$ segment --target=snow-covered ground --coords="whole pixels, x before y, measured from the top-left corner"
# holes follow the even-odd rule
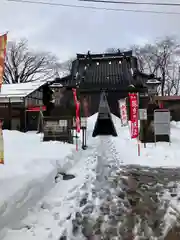
[[[0,227],[1,231],[6,225],[10,227],[20,219],[27,215],[27,208],[34,206],[54,185],[54,178],[57,173],[57,168],[70,168],[74,163],[73,155],[75,154],[75,146],[68,144],[64,144],[56,142],[42,142],[42,136],[35,133],[22,133],[15,131],[8,131],[6,130],[3,132],[5,145],[5,165],[0,165]]]
[[[104,141],[99,138],[92,138],[91,135],[97,115],[97,114],[88,120],[88,139],[87,143],[88,147],[87,151],[80,150],[75,153],[75,147],[71,145],[51,142],[47,143],[41,143],[39,135],[4,131],[5,141],[5,166],[0,166],[0,182],[1,180],[0,190],[4,193],[0,195],[0,228],[6,227],[1,233],[0,239],[9,240],[20,239],[33,240],[59,240],[65,229],[72,228],[68,224],[74,213],[80,211],[79,203],[87,193],[91,193],[94,187],[93,183],[97,177],[97,171],[103,170],[102,154],[104,160],[104,164],[109,164],[113,165],[113,161],[121,165],[136,164],[153,167],[161,166],[170,167],[180,167],[180,162],[178,156],[180,156],[180,124],[173,122],[171,132],[171,144],[166,143],[148,144],[145,149],[141,144],[141,157],[137,153],[137,142],[130,139],[129,131],[129,127],[122,127],[119,119],[113,116],[113,119],[117,129],[118,134],[118,138],[108,137],[105,142],[109,141],[109,143],[103,146]],[[67,173],[74,174],[75,178],[64,182],[61,178],[57,183],[53,182],[58,168],[64,169]],[[19,219],[27,215],[27,208],[29,211],[28,216],[20,222]],[[101,157],[101,165],[98,164]],[[107,149],[109,145],[112,149]]]
[[[155,147],[155,143],[150,143],[146,144],[146,148],[144,148],[144,144],[140,144],[140,156],[138,156],[138,151],[137,140],[133,140],[130,138],[129,129],[128,127],[121,127],[119,123],[119,120],[115,117],[114,116],[114,120],[119,135],[118,138],[111,138],[114,143],[116,147],[116,149],[119,153],[124,164],[139,164],[144,166],[159,167],[159,166],[164,167],[180,167],[180,163],[179,159],[180,153],[180,146],[179,148],[180,140],[180,123],[178,122],[172,122],[171,125],[171,144],[170,144],[166,142],[157,142]]]

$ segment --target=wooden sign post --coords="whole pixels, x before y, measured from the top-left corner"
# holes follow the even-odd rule
[[[72,132],[71,134],[72,126],[72,118],[67,116],[62,117],[64,116],[58,117],[50,116],[46,117],[46,115],[43,119],[43,132],[44,134],[43,141],[60,141],[70,143],[72,143]]]

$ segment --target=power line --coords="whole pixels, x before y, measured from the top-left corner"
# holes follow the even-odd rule
[[[157,2],[158,3],[148,2],[144,2],[128,1],[121,1],[105,0],[78,0],[82,2],[87,2],[102,3],[116,4],[131,5],[145,5],[160,6],[167,6],[180,7],[180,3],[169,3],[161,2],[163,3]]]
[[[5,0],[9,2],[14,2],[24,4],[32,4],[43,5],[56,6],[60,7],[77,8],[85,9],[100,10],[108,11],[125,12],[142,13],[160,14],[167,15],[180,15],[180,12],[162,11],[144,10],[133,9],[115,8],[107,8],[103,7],[87,6],[82,5],[68,4],[63,4],[55,2],[50,2],[25,0]]]

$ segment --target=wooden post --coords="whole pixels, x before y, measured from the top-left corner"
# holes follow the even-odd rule
[[[143,134],[144,144],[144,148],[146,148],[146,124],[147,120],[143,120],[142,122],[143,126]]]
[[[146,120],[140,120],[140,138],[141,142],[145,143],[144,144],[144,148],[146,148]]]
[[[87,147],[87,127],[85,130],[85,147]]]
[[[12,111],[10,98],[9,97],[8,106],[8,116],[9,114],[8,118],[9,116],[8,124],[9,126],[8,127],[10,131],[12,127]]]
[[[78,142],[77,129],[76,132],[76,151],[78,151]]]
[[[25,98],[23,98],[24,108],[24,132],[28,131],[27,130],[27,120],[26,107]]]
[[[85,138],[84,133],[84,128],[82,128],[82,149],[84,149],[84,142]]]
[[[43,131],[43,116],[44,118],[42,106],[40,106],[40,110],[38,118],[38,126],[37,133],[39,133]]]

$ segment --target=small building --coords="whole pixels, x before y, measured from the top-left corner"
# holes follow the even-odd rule
[[[36,81],[32,82],[15,84],[3,84],[1,89],[0,98],[0,119],[3,119],[3,128],[6,129],[17,130],[24,131],[37,130],[40,108],[46,110],[45,101],[47,90],[50,83],[49,82]]]
[[[55,79],[54,83],[61,83],[64,87],[64,95],[61,101],[69,105],[73,102],[73,98],[71,88],[77,88],[78,92],[78,97],[84,110],[83,111],[87,117],[97,112],[98,112],[99,101],[102,90],[106,92],[108,102],[111,112],[117,116],[119,116],[119,111],[118,100],[119,100],[128,96],[129,88],[130,85],[134,85],[137,92],[142,92],[147,91],[147,87],[145,84],[149,78],[150,80],[155,76],[149,75],[141,72],[138,68],[137,58],[132,55],[132,51],[120,52],[115,53],[101,54],[91,54],[89,51],[88,54],[78,54],[72,65],[71,73],[64,78]]]

